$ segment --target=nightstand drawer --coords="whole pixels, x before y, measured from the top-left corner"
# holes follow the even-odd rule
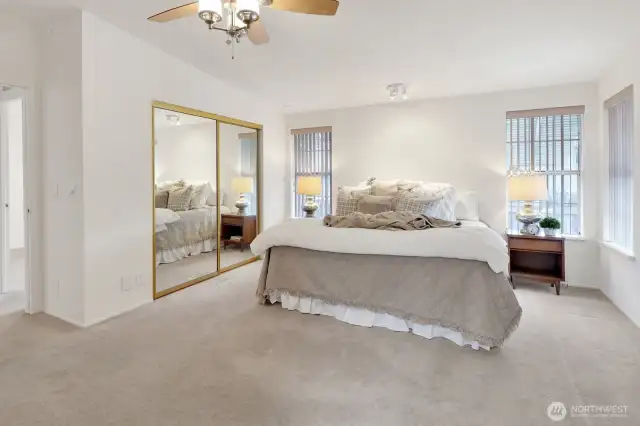
[[[226,216],[222,215],[222,224],[234,226],[243,226],[244,224],[244,217],[240,217]]]
[[[562,253],[563,251],[563,245],[561,240],[555,241],[545,240],[541,240],[522,238],[509,238],[509,248],[511,249],[533,251],[549,252]]]

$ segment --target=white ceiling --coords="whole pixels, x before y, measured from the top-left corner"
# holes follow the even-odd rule
[[[272,39],[268,45],[253,46],[246,39],[238,46],[234,60],[222,34],[209,34],[204,24],[196,16],[167,24],[148,23],[145,18],[155,13],[189,1],[183,0],[16,0],[12,3],[72,2],[176,56],[232,84],[270,99],[288,111],[323,109],[387,102],[386,84],[397,82],[407,83],[410,99],[459,95],[593,80],[627,47],[640,39],[640,0],[342,0],[337,17],[308,16],[262,8],[262,18]]]

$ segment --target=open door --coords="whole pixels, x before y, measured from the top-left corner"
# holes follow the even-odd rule
[[[26,308],[27,298],[27,221],[28,217],[25,205],[24,175],[26,135],[25,104],[26,98],[24,89],[7,86],[0,86],[0,292],[1,312],[22,310]]]

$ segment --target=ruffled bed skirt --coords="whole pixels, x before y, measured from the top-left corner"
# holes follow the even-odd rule
[[[453,330],[435,325],[422,325],[387,314],[373,312],[366,309],[337,304],[331,304],[319,299],[308,297],[301,297],[282,292],[273,292],[267,297],[272,304],[280,302],[282,307],[289,310],[296,310],[302,313],[330,316],[340,321],[353,325],[368,327],[382,327],[393,331],[408,332],[429,339],[442,336],[460,346],[468,345],[475,350],[483,349],[490,350],[489,346],[481,345],[476,341],[472,341],[464,338],[461,333]]]
[[[190,244],[186,246],[156,252],[156,267],[162,264],[172,263],[190,256],[194,256],[203,253],[211,252],[215,250],[217,245],[217,239],[210,239]]]

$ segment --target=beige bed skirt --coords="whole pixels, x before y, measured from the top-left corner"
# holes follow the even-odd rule
[[[293,295],[311,297],[330,303],[364,308],[374,312],[385,313],[423,325],[436,325],[460,332],[464,337],[484,345],[494,347],[501,346],[518,325],[522,311],[511,286],[504,275],[493,272],[485,262],[455,259],[350,254],[316,251],[291,247],[274,247],[267,252],[256,292],[262,304],[270,295],[283,292]]]

